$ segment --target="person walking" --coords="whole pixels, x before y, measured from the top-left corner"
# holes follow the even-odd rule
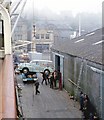
[[[39,88],[39,81],[37,81],[39,80],[35,81],[35,86],[36,94],[35,92],[36,96],[39,92],[40,95],[40,91],[38,90]]]

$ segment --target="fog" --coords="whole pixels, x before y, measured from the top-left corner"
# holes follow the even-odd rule
[[[32,13],[34,12],[29,11],[27,15],[25,12],[23,16],[26,18],[27,18],[28,22],[32,22],[36,24],[37,25],[42,24],[47,25],[47,26],[51,24],[52,26],[52,24],[56,26],[56,27],[67,28],[71,28],[72,30],[76,30],[78,29],[79,21],[79,17],[80,15],[81,28],[84,32],[85,33],[92,31],[101,27],[102,21],[101,15],[102,16],[101,12],[97,13],[90,13],[84,12],[76,14],[76,16],[73,15],[71,11],[63,11],[59,13],[61,14],[58,14],[54,12],[49,9],[36,10],[36,8],[34,14]]]
[[[26,19],[27,19],[28,23],[32,23],[37,25],[38,26],[43,26],[41,25],[47,26],[51,25],[51,29],[52,27],[61,28],[69,28],[70,30],[74,30],[74,31],[78,30],[79,22],[79,17],[80,15],[81,28],[84,33],[86,33],[92,31],[101,27],[102,20],[101,16],[102,14],[102,10],[101,6],[102,4],[102,0],[94,0],[90,1],[88,0],[84,2],[81,0],[68,0],[71,2],[69,2],[66,0],[64,0],[64,3],[62,7],[63,0],[59,3],[59,2],[60,1],[56,2],[53,0],[53,3],[51,0],[31,0],[29,1],[27,0],[27,3],[22,14],[22,17]],[[21,5],[17,10],[16,12],[19,12]],[[57,9],[56,11],[56,7],[57,5]],[[14,3],[17,2],[16,0]],[[50,1],[50,4],[49,2]]]

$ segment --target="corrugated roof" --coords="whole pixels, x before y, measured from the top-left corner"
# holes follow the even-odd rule
[[[63,41],[59,40],[55,41],[55,45],[52,48],[52,49],[57,50],[61,52],[62,52],[72,55],[84,58],[89,60],[95,62],[102,64],[102,42],[101,42],[103,37],[102,36],[102,29],[98,29],[94,31],[89,33],[76,38]],[[93,43],[98,43],[96,44]]]

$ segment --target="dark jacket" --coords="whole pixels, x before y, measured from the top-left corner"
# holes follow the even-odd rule
[[[37,80],[35,83],[35,86],[39,86],[39,82]]]

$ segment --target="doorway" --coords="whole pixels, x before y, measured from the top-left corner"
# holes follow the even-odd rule
[[[60,56],[56,55],[55,56],[55,70],[60,71]]]

